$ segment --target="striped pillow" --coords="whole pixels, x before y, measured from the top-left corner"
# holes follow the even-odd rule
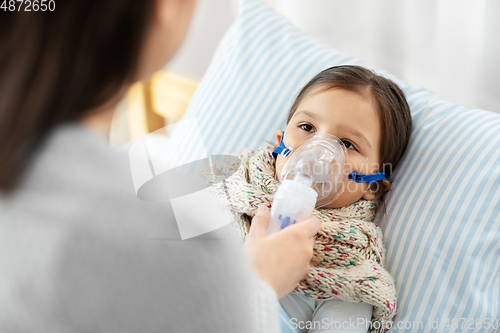
[[[394,332],[408,331],[410,324],[413,328],[412,332],[436,331],[437,324],[441,332],[499,332],[500,300],[500,115],[480,110],[469,110],[439,99],[424,89],[413,88],[404,82],[380,70],[371,68],[397,82],[405,92],[412,111],[414,129],[407,152],[393,176],[394,187],[387,200],[388,216],[378,222],[384,231],[387,251],[386,265],[396,282],[399,302]],[[269,141],[274,142],[275,130],[284,129],[288,112],[294,98],[302,86],[323,69],[340,64],[364,64],[358,60],[318,42],[296,28],[261,0],[243,0],[239,17],[222,40],[207,71],[192,100],[184,118],[197,118],[208,154],[230,154],[247,147],[255,149]],[[183,148],[187,156],[193,153],[187,137]],[[487,318],[498,318],[489,322]]]

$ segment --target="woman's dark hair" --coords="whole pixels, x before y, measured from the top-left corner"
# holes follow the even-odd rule
[[[149,28],[156,0],[78,0],[74,1],[55,1],[55,11],[18,11],[18,2],[14,11],[0,11],[0,192],[7,192],[14,188],[34,152],[49,132],[58,124],[79,119],[88,111],[124,94],[124,87],[134,81],[143,40]]]
[[[302,100],[314,89],[321,86],[326,90],[336,88],[341,88],[363,94],[368,89],[376,103],[381,123],[380,162],[379,172],[385,172],[388,178],[401,159],[409,142],[412,126],[412,120],[410,110],[403,91],[392,81],[360,66],[345,65],[328,68],[317,75],[300,91],[290,111],[287,122],[290,121]],[[375,202],[378,209],[382,206],[385,191],[381,183],[376,183],[371,186],[376,198]]]

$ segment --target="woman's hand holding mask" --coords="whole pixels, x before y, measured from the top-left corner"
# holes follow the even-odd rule
[[[249,233],[244,246],[246,252],[248,256],[253,270],[256,277],[269,283],[275,290],[279,298],[281,298],[293,290],[303,278],[309,270],[309,264],[313,254],[314,236],[321,228],[321,222],[314,216],[311,217],[297,224],[289,226],[278,232],[266,237],[266,232],[270,218],[270,212],[268,208],[264,206],[260,206],[252,221]]]

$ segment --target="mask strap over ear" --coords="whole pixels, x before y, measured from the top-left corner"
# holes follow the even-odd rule
[[[281,155],[285,157],[292,151],[289,148],[285,147],[284,142],[284,137],[285,133],[283,132],[280,142],[280,145],[273,150],[272,154],[275,159],[276,159],[279,153]]]
[[[376,181],[386,179],[386,175],[384,172],[372,174],[370,175],[359,174],[355,171],[350,174],[349,174],[348,178],[355,181],[357,183],[367,183],[371,185]]]

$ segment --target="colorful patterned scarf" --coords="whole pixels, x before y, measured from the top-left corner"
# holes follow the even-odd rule
[[[369,332],[384,332],[393,325],[392,320],[396,313],[397,294],[393,279],[384,267],[385,251],[382,230],[373,222],[375,211],[375,205],[373,201],[361,199],[345,207],[335,209],[321,208],[314,210],[313,214],[321,220],[323,227],[315,236],[314,254],[309,272],[294,291],[307,297],[320,300],[339,299],[350,302],[365,302],[374,306],[372,322]],[[248,234],[251,218],[255,215],[259,204],[271,205],[279,183],[275,178],[275,160],[272,155],[273,147],[264,147],[255,152],[247,149],[238,155],[241,161],[240,166],[234,163],[226,165],[220,163],[213,165],[212,184],[218,198],[231,209],[236,221],[235,226],[242,243]]]

